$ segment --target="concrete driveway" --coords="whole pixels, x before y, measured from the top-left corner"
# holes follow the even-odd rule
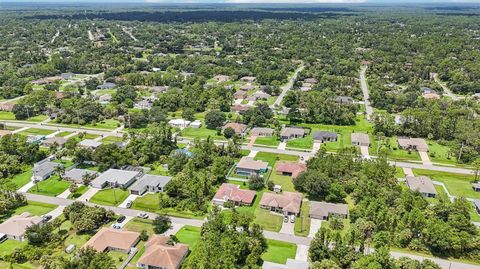
[[[299,244],[298,246],[297,244],[297,248],[295,260],[303,261],[307,262],[308,260],[308,251],[309,247],[308,246]]]
[[[360,146],[361,154],[363,157],[368,157],[369,155],[369,150],[368,146]]]
[[[404,167],[402,168],[405,175],[406,176],[414,176],[414,174],[411,168],[406,168]]]
[[[295,223],[291,223],[289,220],[287,223],[283,222],[282,227],[280,231],[280,233],[292,235],[294,235],[294,229]]]
[[[313,238],[317,232],[321,227],[322,220],[314,219],[312,217],[310,225],[310,231],[308,237]]]
[[[36,184],[32,181],[29,182],[18,190],[18,192],[22,193],[26,193],[29,189],[33,187]]]
[[[173,223],[172,222],[172,227],[163,234],[166,236],[175,235],[184,225],[185,224]]]
[[[123,208],[127,208],[126,204],[127,204],[128,201],[130,201],[134,202],[135,199],[138,198],[138,195],[131,194],[117,207]]]
[[[63,211],[65,207],[66,206],[58,206],[58,207],[46,214],[44,215],[48,215],[52,216],[51,220],[49,221],[51,221],[56,218],[59,217],[62,213],[63,215]]]
[[[57,197],[62,198],[68,198],[68,197],[71,193],[69,189],[66,189],[66,190],[57,196]]]
[[[83,201],[81,202],[88,201],[101,189],[94,188],[92,187],[86,191],[83,195],[76,199],[78,201]]]
[[[421,158],[423,165],[432,165],[432,163],[429,158],[428,153],[429,152],[420,151],[418,152]]]

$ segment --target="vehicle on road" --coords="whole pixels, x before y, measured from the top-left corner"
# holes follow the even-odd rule
[[[118,223],[122,223],[126,218],[124,215],[121,215],[117,220]]]
[[[48,221],[52,219],[52,216],[50,215],[46,215],[42,216],[43,221],[47,222]]]
[[[147,213],[145,212],[141,212],[137,214],[137,217],[145,219],[148,219],[149,217]]]
[[[133,201],[129,200],[128,202],[127,200],[126,207],[127,208],[131,208],[131,207],[133,203]]]

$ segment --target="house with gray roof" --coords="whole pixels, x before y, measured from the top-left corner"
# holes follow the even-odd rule
[[[309,214],[311,218],[323,220],[328,220],[329,217],[334,216],[332,217],[343,218],[347,218],[348,214],[348,206],[345,204],[339,204],[323,202],[319,202],[311,201],[310,204],[310,210]]]
[[[172,177],[167,176],[153,175],[149,174],[145,174],[134,183],[129,189],[131,194],[140,195],[144,194],[146,192],[151,192],[155,193],[164,191],[164,187],[171,181]]]
[[[86,169],[74,168],[65,172],[63,179],[71,181],[78,184],[82,184],[83,182],[84,177],[87,175],[98,176],[98,172]]]
[[[477,213],[480,214],[480,200],[476,199],[474,201],[473,199],[473,204]]]
[[[250,132],[250,136],[254,136],[267,137],[273,136],[274,132],[275,131],[271,128],[267,128],[255,127]]]
[[[327,142],[333,142],[337,141],[338,136],[337,133],[333,132],[323,131],[315,131],[313,134],[313,138],[314,142],[318,142],[322,143]]]
[[[336,100],[335,100],[337,104],[352,104],[354,101],[352,97],[346,96],[340,96],[336,97]]]
[[[280,135],[281,140],[284,141],[290,139],[301,138],[305,136],[306,134],[306,133],[305,129],[301,128],[290,127],[286,127],[282,129]]]
[[[104,84],[100,85],[99,85],[95,88],[98,90],[113,89],[117,86],[115,83],[105,82]]]
[[[101,142],[90,139],[85,139],[78,143],[78,146],[86,148],[96,149],[98,147],[102,144]]]
[[[32,180],[37,181],[42,181],[48,178],[55,173],[55,169],[59,166],[64,166],[60,163],[59,163],[48,161],[44,161],[46,162],[41,162],[35,165],[32,170]]]
[[[351,136],[351,141],[353,146],[370,146],[370,143],[368,134],[362,133],[352,133]]]
[[[137,178],[141,176],[142,172],[138,171],[132,171],[116,169],[109,169],[100,175],[91,182],[91,186],[97,188],[102,189],[109,186],[114,187],[126,188],[130,185],[137,180]]]
[[[435,197],[437,193],[433,183],[429,177],[425,176],[413,177],[415,176],[407,176],[406,179],[406,183],[409,188],[413,191],[417,191],[421,193],[424,197]]]

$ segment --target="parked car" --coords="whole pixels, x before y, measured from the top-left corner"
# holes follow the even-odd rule
[[[126,218],[124,215],[121,215],[117,220],[118,223],[122,223]]]
[[[293,223],[295,222],[295,215],[291,215],[290,218],[290,222]]]
[[[146,212],[141,212],[137,214],[137,217],[145,219],[148,219],[149,216],[148,215]]]
[[[133,202],[134,201],[129,200],[128,202],[127,200],[126,207],[126,208],[130,208],[132,206]]]
[[[52,219],[52,216],[50,215],[46,215],[42,216],[43,221],[47,222],[48,221]]]
[[[121,225],[120,225],[117,223],[116,223],[111,226],[115,229],[121,229]]]
[[[288,223],[289,219],[289,217],[288,216],[284,216],[284,223]]]

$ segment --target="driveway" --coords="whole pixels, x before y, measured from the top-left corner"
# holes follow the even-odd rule
[[[127,204],[128,201],[132,201],[133,202],[137,197],[138,199],[138,195],[132,194],[131,194],[117,207],[123,208],[127,208],[126,204]]]
[[[18,192],[23,193],[25,193],[31,188],[35,185],[33,181],[31,181],[29,182],[18,190]]]
[[[249,140],[248,146],[253,146],[255,143],[257,136],[251,136],[250,138],[250,142]]]
[[[51,221],[56,218],[59,217],[62,213],[63,215],[63,211],[65,207],[66,206],[58,206],[58,207],[46,214],[44,215],[48,215],[52,216],[51,220],[49,221]]]
[[[92,187],[89,189],[82,195],[78,198],[75,200],[85,202],[83,201],[88,201],[101,189],[94,188]]]
[[[166,236],[175,235],[184,225],[185,224],[173,223],[172,222],[172,227],[163,234]]]
[[[116,224],[117,224],[121,227],[119,228],[123,228],[130,220],[134,218],[135,217],[130,216],[126,216],[125,220],[121,223],[116,222]]]
[[[310,231],[308,237],[313,238],[317,232],[321,227],[322,220],[312,218],[311,220],[310,227]]]
[[[297,244],[297,248],[295,260],[297,260],[307,262],[308,260],[308,252],[309,248],[308,246],[299,244],[298,246]]]
[[[314,142],[313,145],[312,150],[312,154],[314,154],[314,155],[318,152],[321,147],[321,142]]]
[[[287,143],[285,142],[280,142],[277,148],[279,150],[285,150]]]
[[[251,150],[249,154],[248,157],[253,158],[257,155],[258,151],[252,150],[252,152]]]
[[[56,197],[63,198],[68,198],[68,197],[71,193],[69,189],[67,189],[62,193],[60,194]]]
[[[282,227],[280,231],[280,233],[292,235],[294,235],[294,229],[295,223],[291,223],[289,220],[287,223],[283,222]]]
[[[421,158],[423,165],[432,165],[432,163],[429,158],[428,153],[429,152],[420,151],[418,152]]]
[[[414,174],[411,168],[408,168],[404,167],[402,168],[405,175],[406,176],[414,176]]]
[[[368,146],[360,146],[361,153],[363,157],[368,157],[369,155],[369,150]]]

